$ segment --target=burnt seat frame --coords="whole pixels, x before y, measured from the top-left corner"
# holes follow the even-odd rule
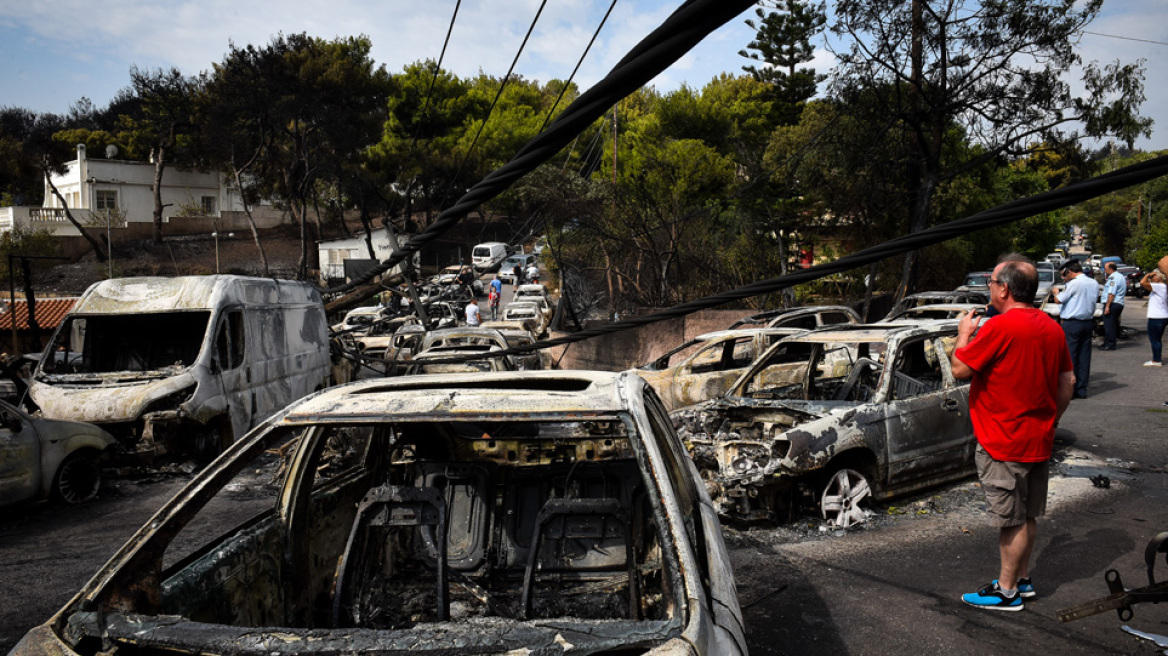
[[[354,576],[353,548],[360,533],[374,527],[435,526],[437,535],[434,541],[436,547],[437,607],[436,614],[439,621],[449,620],[449,584],[446,563],[447,521],[444,497],[439,489],[396,486],[387,484],[369,490],[359,505],[346,545],[338,566],[339,575],[334,596],[332,623],[334,627],[341,627],[343,617],[343,601]],[[354,615],[353,620],[359,623],[360,619]]]
[[[524,575],[522,595],[522,618],[526,620],[531,618],[536,574],[545,527],[555,518],[572,516],[610,517],[617,521],[623,533],[629,592],[629,611],[630,619],[639,620],[639,592],[637,584],[636,568],[629,515],[622,509],[619,500],[611,498],[584,498],[564,499],[554,498],[548,500],[538,514],[531,541],[531,546]]]

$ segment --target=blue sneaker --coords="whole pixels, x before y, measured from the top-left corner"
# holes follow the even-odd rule
[[[1020,611],[1024,609],[1021,596],[1017,594],[1011,598],[1007,598],[1000,590],[996,581],[980,589],[975,593],[962,594],[962,601],[967,604],[979,608],[1008,611]]]
[[[1035,589],[1030,578],[1026,577],[1027,578],[1019,578],[1016,583],[1019,596],[1023,598],[1032,598],[1037,596]],[[994,579],[991,584],[997,588],[998,586],[998,580]]]

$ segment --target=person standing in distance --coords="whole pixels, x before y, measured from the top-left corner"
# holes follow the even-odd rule
[[[1091,343],[1094,326],[1094,316],[1095,306],[1098,296],[1098,285],[1094,280],[1083,274],[1081,265],[1077,260],[1073,260],[1063,267],[1065,287],[1056,297],[1056,301],[1061,304],[1060,318],[1074,370],[1075,382],[1074,398],[1086,399],[1091,361]]]
[[[481,321],[477,299],[473,297],[473,295],[465,309],[466,322],[468,326],[476,327],[480,325]]]
[[[1144,366],[1155,367],[1162,366],[1162,338],[1168,323],[1168,278],[1159,270],[1153,270],[1143,276],[1140,282],[1141,287],[1150,293],[1146,313],[1148,338],[1152,351],[1152,359],[1144,363]],[[1168,256],[1163,261],[1168,260]]]
[[[1066,340],[1058,325],[1039,309],[1032,307],[1039,279],[1034,264],[1021,256],[1010,255],[997,265],[990,280],[991,305],[1000,313],[987,322],[969,311],[962,316],[951,366],[955,378],[972,380],[970,388],[970,413],[978,445],[975,458],[989,513],[999,532],[1000,571],[997,579],[975,592],[962,595],[963,602],[979,608],[1013,611],[1023,610],[1022,598],[1037,596],[1028,568],[1036,534],[1036,518],[1045,514],[1049,464],[1055,429],[1074,392],[1075,380]]]
[[[1126,291],[1126,279],[1117,270],[1115,262],[1108,262],[1104,268],[1107,276],[1103,291],[1104,302],[1103,317],[1105,332],[1104,344],[1100,346],[1102,350],[1115,350],[1117,337],[1120,326],[1120,319],[1124,308]]]

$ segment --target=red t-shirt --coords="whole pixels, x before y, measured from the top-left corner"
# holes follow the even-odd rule
[[[970,389],[970,411],[975,434],[979,442],[995,460],[1017,462],[1041,462],[1050,459],[1053,442],[1060,374],[1073,370],[1063,330],[1039,308],[1015,308],[983,322],[975,338],[966,346],[956,350],[955,357],[975,370]]]

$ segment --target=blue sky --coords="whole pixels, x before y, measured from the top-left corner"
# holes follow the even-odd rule
[[[129,82],[129,67],[155,68],[175,66],[192,75],[221,60],[229,45],[265,44],[274,34],[304,32],[323,38],[364,34],[373,40],[373,58],[393,73],[415,60],[438,57],[455,2],[451,0],[424,2],[353,0],[287,0],[276,4],[245,0],[0,0],[0,106],[17,106],[43,112],[65,112],[71,103],[84,95],[100,107]],[[1147,60],[1145,114],[1156,120],[1153,137],[1136,145],[1146,149],[1168,149],[1168,86],[1161,83],[1168,68],[1168,46],[1129,39],[1168,42],[1168,3],[1163,0],[1109,0],[1089,31],[1129,38],[1122,39],[1086,34],[1079,45],[1084,60]],[[465,0],[461,8],[444,66],[462,76],[505,73],[538,7],[540,0]],[[610,0],[549,0],[527,49],[517,65],[517,72],[531,80],[567,77],[608,5]],[[585,88],[600,78],[638,41],[672,12],[677,3],[658,0],[620,0],[576,80]],[[739,18],[719,30],[653,82],[663,92],[685,84],[699,88],[723,70],[738,74],[744,61],[737,53],[751,40],[753,32]],[[814,65],[824,72],[834,60],[824,49]]]

